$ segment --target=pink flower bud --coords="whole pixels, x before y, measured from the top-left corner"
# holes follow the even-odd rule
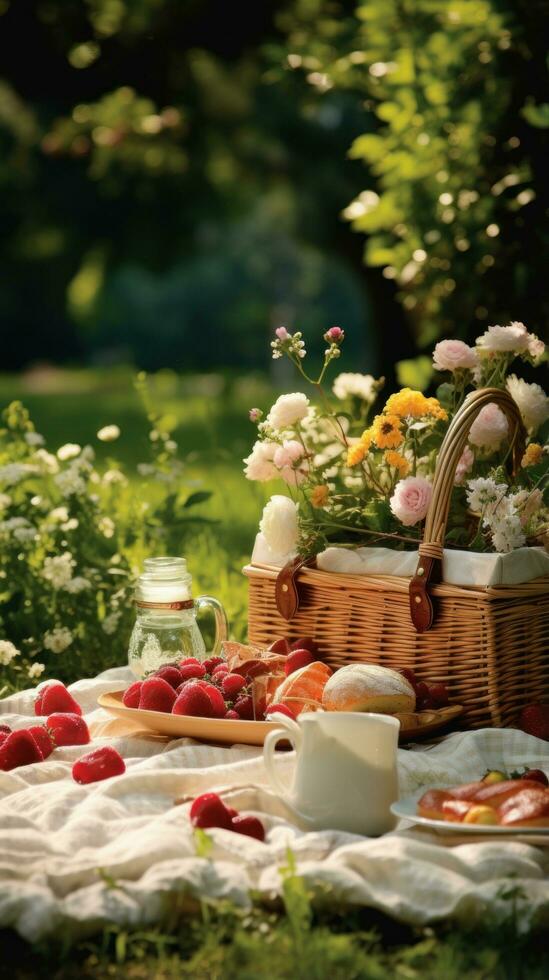
[[[324,335],[325,340],[330,343],[338,344],[342,342],[344,338],[344,332],[339,326],[334,326],[327,331]]]
[[[282,326],[275,330],[275,334],[280,341],[285,341],[290,339],[290,335],[286,328]]]
[[[260,421],[264,413],[258,408],[253,408],[249,410],[249,418],[251,422],[256,423]]]

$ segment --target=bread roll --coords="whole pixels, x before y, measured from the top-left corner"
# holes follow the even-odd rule
[[[397,671],[377,665],[357,663],[340,668],[328,681],[324,689],[322,703],[326,711],[352,711],[391,714],[398,712],[413,712],[416,704],[415,692],[411,684]]]

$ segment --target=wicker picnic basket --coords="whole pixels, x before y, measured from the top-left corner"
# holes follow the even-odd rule
[[[313,636],[318,642],[322,659],[334,669],[353,662],[369,662],[395,668],[412,666],[421,680],[448,683],[451,700],[465,706],[464,725],[470,728],[513,725],[522,706],[549,696],[549,576],[511,587],[460,587],[441,582],[443,546],[455,472],[474,419],[486,404],[496,401],[510,422],[512,465],[518,468],[524,449],[524,430],[517,406],[508,393],[495,389],[484,389],[470,394],[452,421],[440,448],[417,570],[412,578],[383,575],[357,575],[330,573],[296,563],[292,570],[250,564],[243,570],[249,579],[249,641],[264,646],[277,637]],[[289,613],[281,599],[288,590],[295,591],[296,600]]]

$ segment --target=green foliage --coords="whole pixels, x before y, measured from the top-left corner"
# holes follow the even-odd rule
[[[364,260],[396,284],[396,296],[406,311],[422,347],[441,335],[467,336],[474,321],[513,319],[518,308],[526,321],[530,307],[539,326],[543,319],[542,307],[530,303],[529,293],[542,273],[539,261],[546,235],[542,201],[535,202],[546,144],[541,131],[548,126],[548,106],[537,99],[545,73],[544,54],[537,35],[544,22],[543,9],[503,0],[358,0],[353,14],[346,5],[328,0],[299,0],[283,20],[288,31],[288,61],[322,92],[343,88],[360,94],[378,121],[373,133],[369,116],[364,117],[369,130],[355,138],[348,153],[367,167],[368,185],[342,212],[355,230],[367,235]],[[521,106],[522,121],[517,118],[517,103]]]

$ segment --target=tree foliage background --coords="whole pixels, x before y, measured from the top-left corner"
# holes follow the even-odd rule
[[[390,373],[395,354],[410,359],[440,335],[475,336],[487,323],[521,319],[540,335],[548,312],[544,291],[548,202],[543,170],[549,120],[544,39],[548,8],[546,0],[297,0],[226,4],[221,0],[0,0],[0,219],[2,223],[0,313],[5,367],[18,368],[35,361],[126,360],[148,367],[263,366],[266,335],[280,322],[317,334],[334,322],[347,328],[351,352],[370,369]]]

